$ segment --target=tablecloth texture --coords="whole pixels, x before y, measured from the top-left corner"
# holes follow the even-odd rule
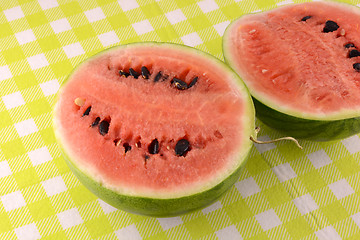
[[[281,142],[255,146],[239,180],[222,198],[207,208],[188,214],[172,218],[152,218],[130,214],[114,208],[100,200],[79,183],[66,165],[59,151],[51,126],[51,111],[56,93],[69,72],[81,61],[110,46],[132,42],[151,41],[176,42],[200,49],[222,59],[221,39],[224,29],[234,19],[244,14],[261,11],[292,2],[272,0],[236,0],[160,0],[156,1],[136,0],[84,0],[80,1],[62,0],[2,0],[0,4],[0,221],[0,239],[195,239],[360,239],[360,137],[356,135],[344,140],[325,143],[300,141],[304,148],[300,150],[292,142]],[[277,138],[282,135],[258,122],[262,129],[259,139],[266,140]],[[348,1],[356,6],[360,1]]]

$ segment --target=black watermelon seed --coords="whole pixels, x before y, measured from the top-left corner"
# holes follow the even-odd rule
[[[83,116],[89,115],[89,114],[91,110],[91,106],[89,106],[84,112],[82,116],[85,117]]]
[[[188,87],[187,83],[177,78],[173,78],[172,83],[174,84],[176,88],[180,90],[184,90],[188,88]]]
[[[100,122],[99,127],[99,133],[103,136],[107,134],[109,129],[109,125],[110,125],[108,121],[106,120],[104,120]]]
[[[150,160],[150,156],[145,154],[144,157],[144,158],[146,162],[149,158]]]
[[[155,154],[159,153],[159,143],[157,139],[154,139],[150,144],[148,147],[148,150],[150,154]]]
[[[353,67],[356,71],[360,71],[360,63],[355,63],[354,62]]]
[[[97,117],[91,125],[91,127],[94,127],[98,125],[100,121],[100,117]]]
[[[351,48],[356,46],[352,43],[349,43],[343,46],[346,48]]]
[[[140,74],[136,72],[133,68],[129,68],[129,72],[131,76],[133,76],[136,80],[140,75]]]
[[[332,32],[338,29],[339,27],[337,23],[333,21],[329,20],[327,22],[326,20],[325,26],[323,30],[324,33]]]
[[[125,72],[122,70],[119,71],[120,76],[125,76],[126,77],[130,76],[130,74],[126,72]]]
[[[162,73],[160,70],[155,77],[154,79],[154,83],[155,82],[159,81],[162,77]]]
[[[141,68],[141,73],[143,78],[145,79],[149,79],[150,73],[148,69],[144,66],[142,67]]]
[[[305,21],[311,18],[313,16],[306,16],[302,18],[301,21]]]
[[[349,58],[351,58],[355,57],[360,56],[360,52],[357,50],[351,50],[349,53]]]
[[[131,150],[131,145],[130,147],[129,143],[124,143],[123,146],[125,150],[125,153]]]
[[[190,144],[188,140],[184,139],[180,139],[177,143],[175,147],[175,154],[179,156],[184,156],[187,152],[188,151],[190,150]]]
[[[195,85],[198,80],[198,77],[195,77],[188,86],[188,88],[189,88]]]

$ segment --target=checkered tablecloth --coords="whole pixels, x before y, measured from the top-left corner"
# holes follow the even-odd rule
[[[231,21],[244,14],[266,10],[293,1],[263,0],[159,0],[155,1],[139,0],[1,0],[0,8],[0,239],[142,239],[356,239],[360,239],[360,139],[358,135],[339,141],[324,143],[300,141],[304,148],[300,150],[292,142],[282,142],[255,146],[239,180],[223,197],[207,208],[188,214],[172,218],[152,218],[130,214],[114,208],[100,200],[79,183],[66,165],[59,151],[51,126],[51,111],[57,91],[69,72],[81,61],[110,46],[132,42],[151,41],[174,42],[195,47],[222,59],[221,38],[224,30]],[[260,139],[265,140],[277,138],[282,135],[258,122],[262,129]],[[347,0],[352,4],[360,4],[359,0]]]

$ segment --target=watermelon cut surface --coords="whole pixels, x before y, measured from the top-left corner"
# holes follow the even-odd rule
[[[232,22],[224,33],[223,42],[223,48],[226,61],[240,76],[248,87],[254,99],[257,117],[268,125],[295,137],[323,141],[343,138],[360,132],[360,51],[360,33],[358,24],[360,20],[360,13],[359,8],[349,5],[330,2],[310,2],[312,3],[293,4],[265,12],[243,16]]]
[[[196,209],[212,202],[228,189],[238,178],[252,145],[249,139],[254,130],[254,112],[252,100],[246,88],[236,74],[222,62],[207,54],[191,48],[172,44],[142,43],[116,47],[100,53],[79,65],[61,88],[55,108],[53,122],[55,133],[68,165],[83,184],[104,200],[115,207],[137,213],[155,216],[165,216],[174,215]]]

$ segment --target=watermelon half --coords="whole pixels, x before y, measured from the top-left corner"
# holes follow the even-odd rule
[[[321,141],[325,141],[344,138],[360,132],[360,32],[359,28],[360,18],[359,8],[351,5],[329,2],[311,2],[307,3],[289,5],[265,12],[243,16],[232,22],[225,31],[223,38],[223,50],[226,61],[240,76],[247,86],[254,100],[257,117],[268,125],[294,137]]]
[[[255,114],[251,97],[246,88],[235,72],[222,62],[207,54],[191,48],[174,44],[148,43],[141,43],[115,47],[102,52],[80,64],[70,75],[60,91],[54,110],[53,122],[55,134],[68,166],[85,186],[106,202],[118,208],[135,213],[153,216],[169,216],[184,213],[204,206],[214,201],[228,189],[237,179],[253,144],[249,138],[254,131]]]

